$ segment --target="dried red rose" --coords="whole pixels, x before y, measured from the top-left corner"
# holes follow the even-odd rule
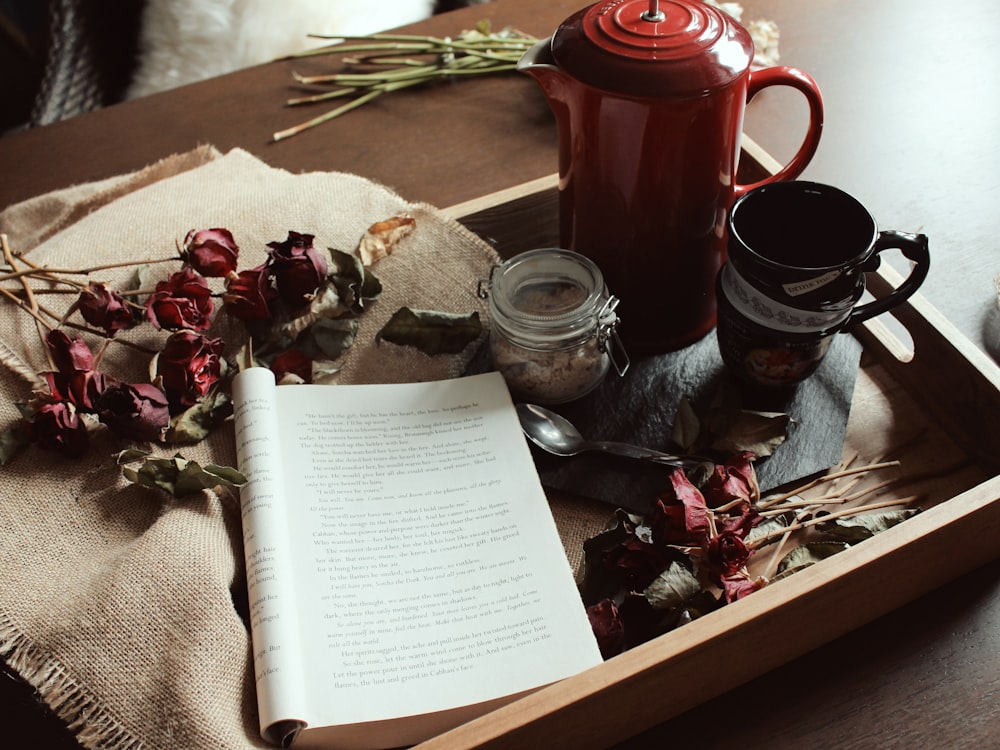
[[[72,403],[62,400],[46,401],[40,405],[31,419],[27,420],[27,431],[29,439],[44,449],[58,452],[70,458],[80,457],[86,452],[88,444],[88,435],[86,427]]]
[[[222,227],[213,229],[191,230],[186,236],[181,253],[182,259],[201,275],[208,277],[224,277],[236,270],[238,264],[239,248],[230,232]]]
[[[627,589],[634,591],[641,591],[648,587],[666,567],[669,561],[663,551],[656,545],[631,537],[606,551],[603,558],[604,564],[610,572],[618,578]]]
[[[283,242],[269,242],[269,262],[280,298],[288,305],[296,307],[306,304],[314,293],[323,284],[328,272],[328,262],[313,246],[314,235],[289,231],[287,239]]]
[[[222,354],[225,342],[218,338],[210,338],[192,331],[178,331],[169,337],[155,360],[155,373],[166,394],[172,415],[192,406],[207,395],[221,377],[223,367]]]
[[[169,425],[170,417],[167,398],[163,391],[150,384],[131,384],[117,383],[106,388],[97,403],[97,412],[100,420],[117,436],[138,441],[151,442],[159,440]]]
[[[269,368],[274,372],[276,382],[280,383],[287,375],[291,375],[300,382],[308,383],[312,382],[312,361],[297,349],[290,349],[275,357]]]
[[[753,464],[755,454],[747,450],[729,458],[724,464],[716,464],[705,486],[705,499],[709,507],[716,508],[737,501],[742,501],[747,508],[760,499],[760,490]]]
[[[704,498],[699,490],[690,482],[682,469],[675,469],[670,474],[671,487],[658,498],[651,522],[653,540],[659,544],[700,545],[707,537],[710,529],[709,512]]]
[[[135,309],[130,305],[120,293],[109,289],[104,283],[95,283],[87,286],[81,291],[78,301],[78,306],[81,314],[85,321],[91,325],[104,330],[106,336],[113,336],[116,332],[130,328],[137,324],[138,320]]]
[[[158,329],[177,330],[182,329],[203,330],[209,327],[214,307],[211,297],[211,292],[204,278],[186,267],[156,285],[154,293],[147,299],[145,307],[148,318]]]
[[[595,604],[587,607],[586,611],[591,627],[599,646],[603,658],[607,659],[622,652],[625,644],[625,630],[616,605],[611,599],[605,599]]]
[[[751,550],[747,548],[741,538],[735,532],[723,532],[710,538],[705,546],[705,561],[710,571],[719,577],[731,576],[745,566],[751,555]]]
[[[271,305],[277,297],[277,290],[271,285],[271,271],[268,266],[262,265],[252,269],[229,275],[226,280],[226,291],[222,296],[228,311],[239,319],[253,321],[270,320],[273,316]]]
[[[109,381],[104,374],[92,369],[95,361],[88,346],[80,337],[70,337],[63,331],[57,329],[46,334],[46,343],[57,371],[43,373],[53,397],[61,401],[69,401],[80,411],[90,413],[94,411],[94,405]]]

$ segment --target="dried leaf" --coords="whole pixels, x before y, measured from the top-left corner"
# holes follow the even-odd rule
[[[688,452],[694,450],[701,432],[701,421],[698,417],[692,404],[687,397],[682,397],[679,403],[672,428],[671,438],[681,451]]]
[[[340,295],[344,305],[356,314],[362,314],[366,305],[378,298],[382,290],[382,285],[378,278],[368,270],[357,256],[329,247],[331,259],[329,277]]]
[[[191,444],[199,442],[209,435],[212,429],[233,413],[231,398],[221,391],[215,391],[207,397],[171,419],[170,424],[164,438],[164,442],[172,444]]]
[[[850,547],[846,542],[813,542],[799,546],[787,554],[780,562],[778,568],[778,575],[772,580],[777,580],[830,557]]]
[[[399,242],[413,232],[416,226],[415,220],[407,216],[397,216],[386,220],[378,222],[370,226],[359,242],[358,251],[362,262],[365,266],[369,266],[381,259],[391,254]]]
[[[122,473],[128,480],[138,485],[162,490],[178,498],[206,489],[222,486],[242,487],[248,482],[247,478],[235,469],[211,464],[203,466],[176,453],[172,458],[157,457],[147,453],[141,455],[141,464],[138,470],[125,466]],[[129,462],[133,462],[136,455],[143,453],[138,451],[128,451],[132,458]],[[122,452],[119,457],[118,463],[125,463]]]
[[[336,360],[341,356],[354,344],[360,325],[359,321],[355,319],[321,319],[314,323],[298,343],[298,347],[303,354],[312,359]]]
[[[13,426],[6,429],[0,433],[0,466],[6,465],[11,460],[28,444],[29,440],[23,423],[19,422]]]
[[[826,534],[847,542],[855,542],[867,539],[919,513],[919,509],[903,509],[879,513],[860,514],[856,516],[841,517],[817,525],[817,529]]]
[[[327,285],[319,290],[317,294],[311,299],[309,305],[303,313],[293,318],[280,327],[280,332],[287,340],[294,340],[320,319],[343,315],[349,312],[349,307],[342,301],[337,289],[332,285]]]
[[[45,386],[45,380],[15,352],[12,348],[2,341],[0,341],[0,363],[6,366],[8,370],[14,374],[18,375],[30,385],[35,390],[43,389]]]
[[[453,354],[461,352],[468,344],[480,336],[482,328],[478,312],[465,315],[423,310],[415,310],[405,307],[399,309],[376,335],[376,343],[384,340],[400,345],[416,347],[428,355],[434,355],[444,353]]]
[[[789,414],[774,412],[763,412],[740,410],[724,432],[716,436],[710,447],[724,453],[751,451],[759,458],[771,455],[778,446],[785,441],[791,421]]]
[[[791,511],[767,518],[762,522],[755,526],[748,532],[744,538],[744,543],[749,544],[758,538],[766,537],[777,532],[793,523],[795,519],[794,515]],[[777,541],[779,537],[777,536],[761,546],[766,546]]]
[[[643,591],[643,595],[654,609],[662,610],[677,606],[701,593],[701,584],[693,573],[683,564],[677,561],[672,561],[664,571]]]

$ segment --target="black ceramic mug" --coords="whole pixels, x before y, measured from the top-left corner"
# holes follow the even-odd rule
[[[918,289],[930,269],[927,237],[895,231],[880,231],[870,212],[854,198],[836,187],[805,181],[788,181],[769,184],[748,192],[733,203],[728,220],[728,261],[717,276],[718,316],[717,335],[722,356],[727,366],[750,384],[769,386],[790,386],[802,381],[815,371],[829,347],[834,333],[850,331],[854,326],[901,303]],[[865,290],[865,273],[877,269],[882,251],[894,248],[914,263],[908,277],[900,287],[881,299],[859,304]]]

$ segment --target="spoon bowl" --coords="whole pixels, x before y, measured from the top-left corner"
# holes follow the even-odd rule
[[[543,450],[554,455],[567,457],[590,451],[604,453],[663,464],[681,468],[693,468],[703,463],[704,460],[696,457],[665,453],[647,448],[620,442],[589,440],[585,439],[571,422],[557,413],[537,405],[521,403],[516,408],[521,426],[526,437],[534,444]]]

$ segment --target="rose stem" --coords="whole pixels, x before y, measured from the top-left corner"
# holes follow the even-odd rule
[[[907,505],[918,499],[918,495],[905,498],[866,505],[842,510],[802,522],[798,522],[753,539],[747,546],[756,549],[769,539],[778,536],[842,517],[879,509],[902,505]]]
[[[18,301],[19,307],[28,311],[35,320],[37,332],[47,359],[51,367],[55,370],[55,364],[48,346],[45,342],[45,331],[51,331],[52,327],[45,323],[38,313],[39,307],[32,290],[26,279],[22,278],[18,279],[25,293],[25,302]],[[8,243],[8,238],[6,234],[0,234],[0,244],[4,258],[13,271],[17,271],[14,256]]]
[[[795,489],[780,495],[768,499],[758,504],[758,510],[766,509],[779,504],[821,483],[860,473],[874,470],[899,466],[899,460],[880,462],[843,470],[822,476]]]
[[[42,266],[33,266],[29,268],[0,275],[0,281],[14,280],[26,276],[36,276],[47,274],[87,275],[99,271],[117,268],[177,261],[177,257],[138,261],[127,261],[105,264],[82,269],[51,268]],[[51,279],[69,283],[66,279]]]

